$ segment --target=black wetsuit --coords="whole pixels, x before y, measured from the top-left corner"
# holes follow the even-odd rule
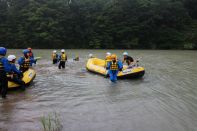
[[[5,98],[7,93],[8,85],[8,81],[7,77],[6,72],[4,69],[4,66],[2,62],[1,61],[1,57],[0,60],[0,93],[2,96],[2,98]]]
[[[124,62],[125,60],[128,66],[130,65],[130,63],[134,62],[134,59],[130,56],[126,56],[128,57],[124,58]]]

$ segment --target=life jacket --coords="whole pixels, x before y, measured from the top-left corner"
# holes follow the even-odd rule
[[[61,56],[61,60],[59,61],[66,61],[66,54],[62,54]]]
[[[57,59],[57,54],[53,53],[52,55],[52,59]]]
[[[25,58],[24,56],[24,61],[22,65],[19,66],[22,68],[26,68],[26,69],[30,67],[30,59],[29,58]]]
[[[4,70],[4,66],[2,62],[1,61],[1,57],[0,59],[0,71],[3,71]]]
[[[111,70],[118,70],[118,63],[117,62],[113,63],[115,62],[111,62],[110,69]]]

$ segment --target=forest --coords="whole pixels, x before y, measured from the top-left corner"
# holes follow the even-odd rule
[[[24,48],[29,47],[42,49],[55,48],[78,49],[197,49],[197,0],[0,0],[0,45],[9,48]]]

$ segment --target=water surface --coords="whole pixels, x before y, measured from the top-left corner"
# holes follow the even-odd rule
[[[34,55],[43,57],[34,68],[37,72],[37,76],[33,83],[25,92],[18,90],[9,92],[6,100],[0,99],[0,130],[17,131],[25,131],[29,130],[33,131],[42,130],[42,126],[39,118],[52,112],[56,112],[60,114],[61,119],[63,126],[63,130],[68,131],[197,131],[197,51],[172,51],[134,50],[127,51],[135,58],[141,58],[140,63],[146,70],[146,74],[142,79],[134,80],[121,80],[114,84],[107,79],[101,76],[87,72],[85,68],[86,61],[89,53],[93,53],[97,57],[103,58],[105,54],[106,50],[66,50],[69,59],[64,70],[59,70],[56,65],[52,65],[51,58],[51,50],[34,50]],[[16,54],[18,57],[22,55],[20,50],[11,50],[8,54]],[[122,50],[110,50],[121,58]],[[76,55],[80,55],[80,61],[76,62],[71,59]]]

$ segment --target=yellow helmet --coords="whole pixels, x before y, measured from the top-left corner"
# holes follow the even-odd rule
[[[111,59],[117,59],[117,56],[114,54],[112,54],[111,57]]]

